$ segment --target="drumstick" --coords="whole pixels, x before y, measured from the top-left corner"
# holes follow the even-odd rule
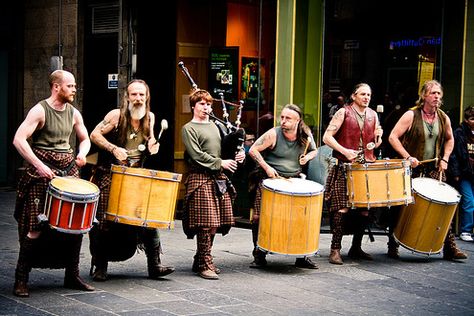
[[[435,158],[431,159],[428,159],[420,161],[419,160],[419,164],[421,164],[431,162],[439,160],[437,159],[439,158]]]
[[[300,158],[305,156],[309,147],[309,146],[311,142],[311,138],[312,137],[308,136],[306,145],[303,153],[300,157]]]

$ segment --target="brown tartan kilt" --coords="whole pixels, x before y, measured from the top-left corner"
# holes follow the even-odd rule
[[[342,163],[333,166],[330,170],[327,177],[324,195],[324,199],[327,204],[329,212],[335,212],[341,209],[349,207],[348,203],[346,174],[345,169]]]
[[[41,231],[40,237],[36,241],[33,250],[33,254],[32,267],[39,268],[65,268],[70,262],[73,255],[74,244],[82,242],[83,234],[70,234],[57,231],[49,227],[47,223],[38,221],[38,216],[44,212],[44,206],[46,198],[46,192],[51,180],[39,176],[35,167],[28,165],[20,179],[17,186],[17,195],[14,216],[18,223],[19,242],[23,241],[29,231]],[[72,165],[75,158],[72,153],[62,153],[33,148],[33,151],[38,158],[52,167],[53,171],[62,172],[67,169],[67,176],[79,177],[79,170],[76,164]]]
[[[38,220],[38,216],[44,212],[44,206],[46,198],[46,192],[50,182],[50,179],[39,176],[35,167],[29,164],[20,179],[17,186],[17,195],[14,216],[18,223],[19,236],[21,241],[27,235],[29,231],[39,231],[45,226]],[[72,153],[62,153],[33,148],[33,151],[40,160],[53,167],[53,171],[56,169],[60,171],[66,170],[74,161],[75,157]],[[79,170],[75,164],[66,174],[69,176],[79,177]]]
[[[232,207],[233,200],[236,195],[236,191],[225,174],[221,173],[215,175],[199,172],[190,172],[185,181],[186,192],[184,199],[183,222],[183,228],[188,238],[193,238],[196,233],[198,228],[221,228],[217,231],[224,235],[227,234],[234,222]],[[220,198],[217,193],[215,179],[227,181],[227,190]]]

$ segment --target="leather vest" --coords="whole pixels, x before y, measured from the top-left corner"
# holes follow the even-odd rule
[[[422,116],[420,108],[413,108],[411,109],[414,113],[413,123],[409,129],[402,138],[402,144],[403,146],[411,156],[418,158],[416,159],[422,160],[424,155],[425,143],[425,136]],[[437,114],[439,121],[439,133],[436,142],[435,157],[442,157],[444,153],[446,115],[442,110],[438,109]]]
[[[376,114],[374,110],[367,108],[365,112],[365,118],[362,130],[360,128],[357,119],[355,111],[350,105],[344,106],[345,112],[344,122],[334,137],[340,145],[346,148],[354,150],[359,150],[359,144],[362,137],[362,144],[366,161],[371,162],[375,161],[374,149],[368,150],[366,145],[371,142],[375,142]],[[341,153],[334,150],[332,155],[339,160],[345,162],[351,162]]]

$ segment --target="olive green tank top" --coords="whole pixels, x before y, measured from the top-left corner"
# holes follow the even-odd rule
[[[35,131],[32,136],[32,146],[37,148],[59,152],[70,152],[72,151],[69,140],[73,130],[73,121],[74,109],[72,105],[67,103],[66,108],[62,111],[58,111],[49,106],[45,99],[39,103],[43,106],[45,113],[45,122],[42,129]]]

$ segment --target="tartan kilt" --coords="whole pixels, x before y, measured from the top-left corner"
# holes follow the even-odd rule
[[[324,195],[324,199],[328,206],[328,210],[331,212],[335,212],[341,209],[349,207],[348,201],[347,188],[346,172],[343,164],[337,164],[332,167],[328,174],[325,189]]]
[[[38,220],[38,216],[44,212],[44,207],[46,199],[46,193],[51,179],[41,177],[34,166],[28,165],[20,179],[17,186],[17,193],[14,217],[17,221],[20,241],[27,235],[29,231],[39,231],[46,225]],[[67,169],[75,160],[73,153],[62,153],[33,148],[33,151],[40,160],[54,168],[51,169],[62,171]],[[67,176],[79,177],[79,168],[75,165],[67,171]]]
[[[234,225],[234,221],[232,209],[232,204],[236,195],[236,191],[225,174],[221,173],[215,175],[199,172],[190,172],[187,177],[185,183],[186,191],[184,199],[183,220],[183,229],[188,238],[192,238],[196,233],[198,228],[221,228],[217,231],[224,235],[228,233],[230,227]],[[217,195],[216,180],[227,180],[227,191],[220,197]]]

